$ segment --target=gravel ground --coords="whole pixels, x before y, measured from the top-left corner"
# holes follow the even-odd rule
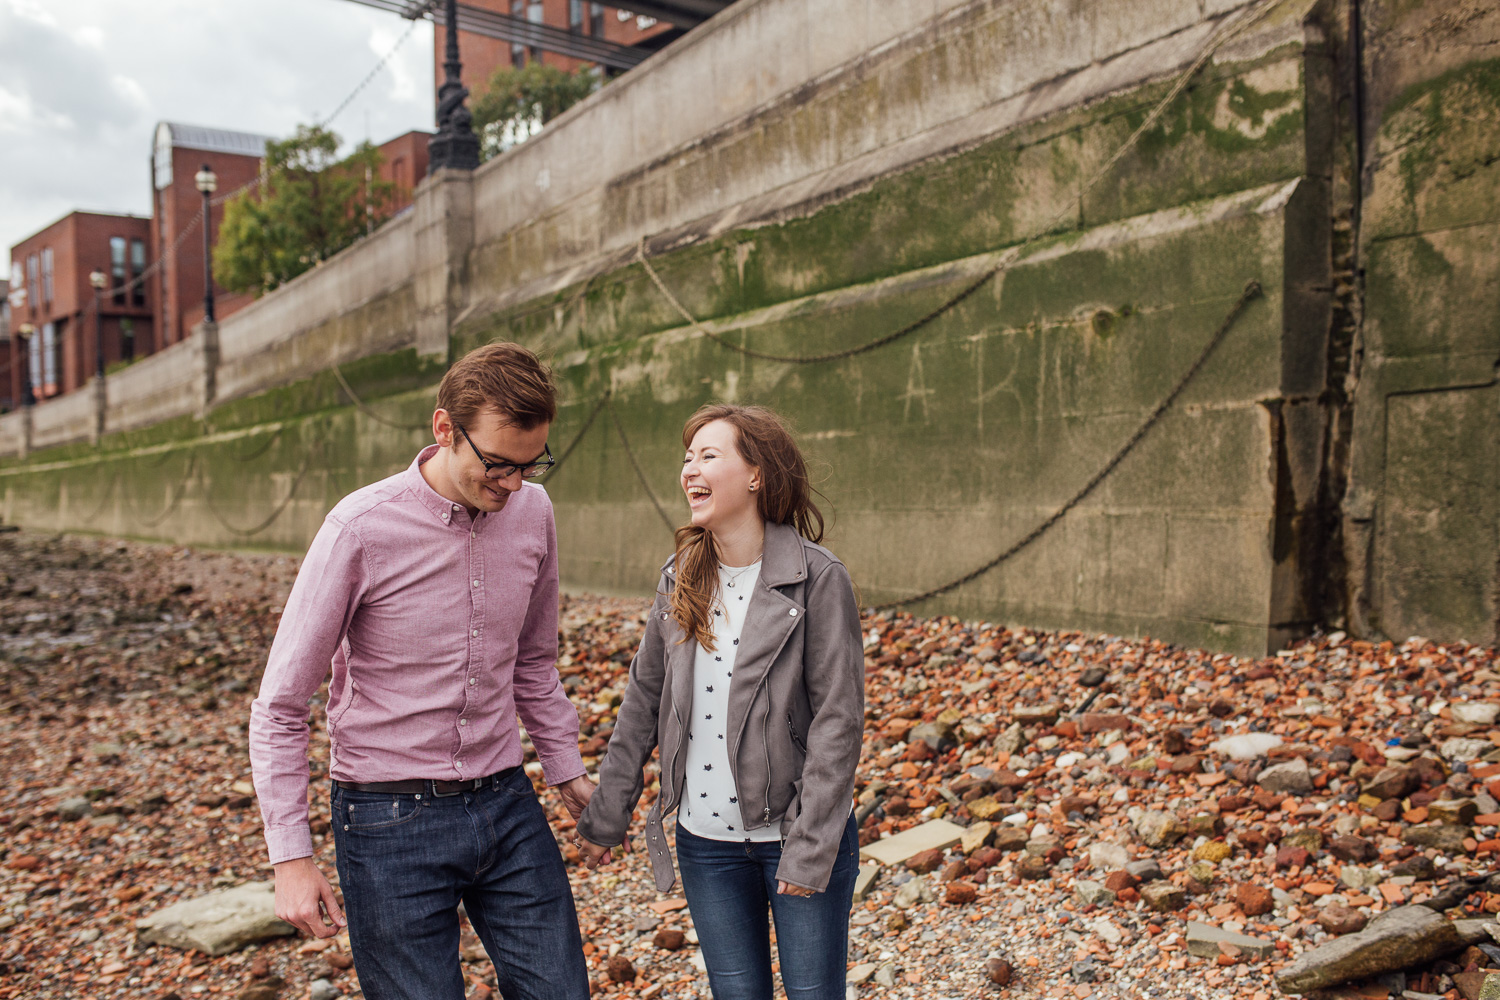
[[[1265,659],[1243,659],[1140,640],[901,616],[867,620],[867,743],[856,789],[864,844],[940,819],[963,827],[968,843],[883,869],[852,915],[851,992],[864,997],[1272,998],[1276,968],[1389,907],[1426,900],[1461,873],[1489,871],[1500,848],[1499,668],[1495,650],[1414,640],[1373,644],[1324,635]],[[297,560],[268,554],[204,552],[124,541],[18,532],[0,535],[7,571],[0,583],[0,757],[10,778],[0,790],[0,997],[307,997],[311,986],[359,995],[346,944],[284,938],[215,959],[137,941],[135,920],[218,887],[269,879],[246,756],[244,722]],[[707,997],[689,913],[654,890],[645,861],[633,856],[592,875],[571,866],[596,993],[635,997]],[[647,603],[570,594],[563,599],[561,675],[580,712],[586,762],[602,754]],[[1384,996],[1388,986],[1462,997],[1463,974],[1493,963],[1476,948],[1348,996]],[[1228,946],[1200,959],[1185,947],[1190,920],[1261,939],[1270,954]],[[468,929],[461,943],[473,997],[489,995],[494,973]],[[325,795],[312,809],[321,862],[333,874]],[[1500,913],[1500,895],[1475,892],[1450,917]],[[1235,760],[1218,741],[1254,733],[1277,741]],[[542,795],[570,861],[571,823],[553,794]],[[326,731],[314,727],[314,778],[326,767]]]

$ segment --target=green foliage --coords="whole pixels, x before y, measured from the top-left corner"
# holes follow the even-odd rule
[[[327,260],[390,217],[396,195],[395,185],[379,178],[380,152],[367,141],[342,160],[337,159],[339,135],[321,126],[302,126],[287,140],[267,142],[261,183],[227,202],[214,253],[215,278],[227,289],[259,296]]]
[[[592,68],[584,67],[572,73],[534,60],[523,68],[501,67],[490,78],[485,90],[472,103],[473,127],[481,142],[481,157],[486,160],[523,141],[545,124],[594,91],[598,85],[598,76]]]

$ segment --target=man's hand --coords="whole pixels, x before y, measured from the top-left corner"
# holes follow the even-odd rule
[[[312,858],[305,857],[275,864],[275,915],[307,934],[320,938],[332,937],[348,924],[338,903],[334,890]]]
[[[564,804],[575,822],[579,819],[595,791],[595,784],[585,775],[580,775],[556,786]]]

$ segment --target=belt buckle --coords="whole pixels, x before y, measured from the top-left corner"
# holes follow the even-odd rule
[[[461,785],[458,789],[452,792],[445,793],[438,791],[438,781],[434,779],[429,781],[430,794],[435,798],[449,797],[453,797],[461,794],[464,790]]]

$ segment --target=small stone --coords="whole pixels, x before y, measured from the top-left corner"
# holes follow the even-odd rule
[[[1478,807],[1473,799],[1458,799],[1456,800],[1437,800],[1428,804],[1428,821],[1451,825],[1467,825],[1473,823],[1479,812]]]
[[[1324,833],[1319,829],[1311,827],[1304,827],[1286,835],[1281,842],[1281,847],[1292,847],[1303,848],[1310,852],[1323,849],[1325,839]]]
[[[1120,869],[1129,863],[1129,854],[1124,846],[1106,841],[1100,841],[1089,846],[1087,854],[1089,865],[1095,869],[1105,871],[1112,871]]]
[[[1483,702],[1468,702],[1450,706],[1450,711],[1455,722],[1474,724],[1484,726],[1493,726],[1500,716],[1500,704]]]
[[[1302,868],[1308,865],[1311,858],[1309,852],[1304,848],[1292,846],[1278,848],[1275,860],[1275,865],[1277,869],[1288,868]]]
[[[877,970],[873,978],[876,984],[886,988],[893,988],[896,984],[896,976],[897,970],[894,962],[885,962]]]
[[[1446,760],[1469,762],[1477,759],[1494,748],[1494,745],[1487,740],[1483,740],[1460,737],[1454,737],[1443,741],[1438,747],[1438,754]]]
[[[1252,760],[1264,756],[1271,750],[1282,745],[1283,741],[1281,737],[1265,733],[1250,733],[1227,737],[1212,744],[1210,750],[1234,760]]]
[[[913,872],[919,874],[927,874],[937,869],[943,863],[944,851],[934,849],[921,852],[907,859],[906,867]]]
[[[1087,958],[1074,962],[1070,967],[1070,976],[1076,983],[1094,983],[1098,977],[1097,963],[1091,958]]]
[[[992,838],[993,848],[1004,853],[1009,853],[1024,850],[1030,838],[1028,831],[1011,826],[1003,826],[996,829]]]
[[[989,979],[993,984],[1003,987],[1010,985],[1013,974],[1013,968],[1008,961],[998,958],[993,958],[986,961],[986,973]]]
[[[864,864],[860,866],[856,879],[853,899],[857,902],[864,900],[879,878],[881,870],[879,865]]]
[[[1212,863],[1205,861],[1196,861],[1187,867],[1187,876],[1205,889],[1214,883],[1216,875],[1216,869]]]
[[[964,881],[949,882],[945,895],[945,902],[951,905],[962,905],[973,902],[977,898],[978,889],[972,882]]]
[[[1241,912],[1250,917],[1261,916],[1271,912],[1274,908],[1274,901],[1271,891],[1261,886],[1250,883],[1245,883],[1236,888],[1235,895],[1235,901]]]
[[[1473,832],[1470,827],[1463,825],[1435,824],[1431,825],[1407,827],[1402,833],[1402,843],[1421,848],[1435,848],[1449,855],[1466,853],[1464,841],[1473,837]]]
[[[1338,935],[1353,933],[1363,930],[1369,918],[1357,910],[1350,909],[1346,904],[1334,903],[1320,909],[1316,919],[1317,923],[1331,934]]]
[[[939,881],[945,883],[951,882],[969,873],[968,865],[963,861],[954,861],[945,867],[939,876]]]
[[[1024,879],[1035,880],[1047,877],[1050,873],[1052,865],[1045,856],[1027,854],[1017,865],[1017,874]]]
[[[1368,862],[1378,857],[1378,850],[1373,843],[1358,836],[1335,836],[1327,845],[1328,852],[1340,860],[1347,862]]]
[[[1166,878],[1158,861],[1152,857],[1135,861],[1126,865],[1124,870],[1140,882],[1150,882]]]
[[[1015,722],[1005,729],[994,741],[994,747],[998,751],[1012,755],[1017,754],[1025,745],[1025,738],[1023,726],[1019,722]]]
[[[872,978],[878,967],[876,963],[862,963],[848,970],[846,974],[846,983],[857,986],[862,985]]]
[[[969,856],[987,845],[993,835],[993,826],[989,822],[977,821],[965,829],[960,842],[960,849],[965,856]]]
[[[618,983],[629,983],[634,981],[636,977],[636,970],[631,961],[623,955],[615,955],[609,958],[607,965],[607,973],[611,981]]]
[[[1270,766],[1260,772],[1255,781],[1261,788],[1276,794],[1288,794],[1305,795],[1313,790],[1312,778],[1306,761],[1301,758],[1297,758],[1291,761]]]
[[[89,799],[79,796],[63,800],[56,808],[56,813],[59,819],[65,822],[74,822],[90,816],[94,809]]]
[[[1154,848],[1168,847],[1187,834],[1187,830],[1173,813],[1156,810],[1149,810],[1142,813],[1136,820],[1134,826],[1136,833],[1147,846]]]
[[[1218,864],[1229,858],[1233,850],[1227,842],[1216,840],[1209,840],[1198,846],[1194,851],[1192,856],[1195,860],[1206,861]]]
[[[909,921],[903,912],[899,911],[890,915],[886,922],[886,929],[891,932],[898,933],[905,930],[909,925]]]
[[[1101,685],[1107,677],[1107,670],[1099,666],[1093,666],[1085,670],[1077,682],[1082,686],[1087,687],[1097,687]]]
[[[1140,880],[1126,871],[1121,870],[1112,872],[1106,876],[1103,882],[1104,887],[1117,895],[1124,890],[1134,888],[1140,884]]]
[[[1182,888],[1164,880],[1143,885],[1139,891],[1148,908],[1156,912],[1168,912],[1182,909],[1186,904],[1186,894]]]
[[[908,909],[922,902],[930,902],[935,898],[933,891],[922,878],[913,878],[898,888],[893,899],[893,904],[899,909]]]
[[[1398,799],[1403,798],[1416,788],[1420,779],[1418,773],[1410,767],[1397,765],[1384,767],[1362,786],[1362,792],[1379,800]]]
[[[315,979],[309,985],[308,1000],[333,1000],[343,995],[342,990],[331,982],[325,979]]]
[[[1113,903],[1116,899],[1116,893],[1099,882],[1088,880],[1077,880],[1074,885],[1074,891],[1082,905],[1107,905]]]
[[[274,911],[274,885],[271,881],[245,884],[172,905],[135,923],[143,941],[184,949],[195,949],[211,956],[221,955],[269,938],[294,934],[296,929],[276,917]]]
[[[653,946],[659,949],[675,952],[681,949],[686,943],[685,933],[679,929],[663,927],[657,931],[653,939]]]
[[[1416,854],[1409,858],[1395,863],[1391,869],[1391,875],[1399,877],[1409,876],[1419,880],[1430,880],[1436,877],[1436,868],[1432,859],[1422,854]]]

